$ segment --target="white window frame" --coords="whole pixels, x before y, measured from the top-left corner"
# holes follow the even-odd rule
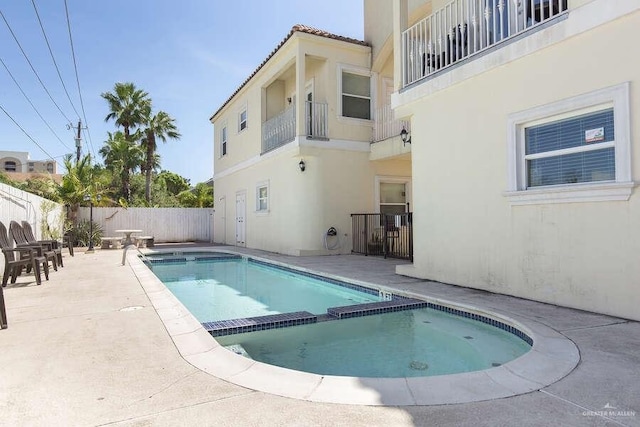
[[[338,117],[341,120],[358,122],[362,123],[371,124],[373,119],[375,98],[374,95],[375,82],[374,75],[371,71],[364,68],[361,68],[339,64],[337,70],[337,87],[338,91],[337,95]],[[343,103],[342,99],[343,95],[342,82],[342,78],[343,72],[369,77],[370,81],[370,96],[368,97],[370,104],[370,119],[364,119],[345,116],[343,114]],[[356,95],[348,95],[350,96],[359,97]],[[366,97],[362,97],[360,98],[367,99]]]
[[[406,212],[410,212],[412,201],[411,197],[412,195],[412,181],[411,177],[401,176],[392,176],[376,175],[374,181],[375,188],[374,189],[374,196],[376,207],[375,213],[380,213],[381,200],[380,189],[380,184],[384,183],[388,183],[405,184],[405,190],[406,194],[405,199],[405,208],[408,203],[409,207]]]
[[[264,214],[269,213],[270,209],[270,186],[269,179],[265,181],[261,181],[256,184],[255,201],[255,212]],[[260,189],[266,188],[267,194],[266,198],[264,198],[266,202],[266,207],[263,209],[260,208]]]
[[[220,133],[220,159],[228,154],[228,128],[226,122],[222,125]]]
[[[508,185],[505,194],[511,205],[607,201],[625,201],[629,199],[635,185],[631,178],[630,99],[630,83],[626,82],[621,84],[509,115],[507,123]],[[555,121],[589,112],[599,111],[613,106],[614,111],[615,141],[610,145],[615,147],[615,181],[579,183],[527,188],[525,149],[525,128],[532,126]]]
[[[238,113],[238,133],[245,131],[248,127],[248,109],[246,105],[242,107]],[[243,113],[245,115],[245,119],[243,121],[242,118]],[[244,124],[244,129],[242,126],[243,122]]]

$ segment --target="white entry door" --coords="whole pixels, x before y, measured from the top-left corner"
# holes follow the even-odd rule
[[[245,246],[245,230],[246,232],[245,224],[246,202],[246,192],[236,193],[236,246]]]

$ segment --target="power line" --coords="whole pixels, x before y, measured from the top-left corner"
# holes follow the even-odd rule
[[[79,78],[76,58],[71,29],[70,22],[67,0],[64,0],[66,18],[72,55],[74,66],[77,85],[80,101],[81,108],[85,124],[87,127],[87,133],[90,146],[95,158],[96,158],[95,152],[92,141],[90,133],[88,127],[88,122],[86,116],[82,94]]]
[[[18,46],[29,65],[39,81],[43,88],[54,104],[63,116],[67,121],[67,122],[71,123],[71,121],[62,110],[54,99],[36,71],[21,45],[12,29],[4,15],[0,9],[0,14]]]
[[[36,15],[46,43],[52,60],[57,72],[59,78],[65,93],[74,111],[78,117],[81,117],[72,101],[63,79],[57,63],[56,61],[42,22],[36,6],[35,0],[31,0]]]
[[[53,156],[46,151],[41,145],[32,138],[30,134],[26,132],[24,128],[1,106],[0,104],[0,108],[11,121],[17,126],[18,126],[23,133],[39,148],[50,158],[53,159]]]
[[[13,81],[16,85],[22,94],[40,118],[46,125],[49,129],[56,137],[60,142],[60,143],[68,149],[71,150],[71,148],[65,144],[61,138],[57,134],[46,120],[41,114],[35,106],[28,96],[21,87],[1,57],[0,61]]]

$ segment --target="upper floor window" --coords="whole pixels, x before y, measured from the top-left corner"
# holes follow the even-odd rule
[[[371,116],[371,80],[369,75],[355,73],[343,70],[341,76],[342,116],[345,117],[370,120]]]
[[[221,156],[223,156],[227,154],[227,128],[225,125],[222,129],[221,134]]]
[[[238,122],[238,130],[239,132],[247,128],[247,109],[245,108],[240,112]]]
[[[52,163],[47,163],[46,168],[49,173],[53,173],[54,170],[53,165]]]
[[[16,162],[12,161],[5,161],[4,164],[4,170],[8,172],[16,172],[17,168],[17,166]]]
[[[630,169],[630,137],[629,84],[623,84],[579,96],[511,115],[509,122],[509,170],[510,190],[507,194],[516,204],[531,203],[548,203],[607,200],[627,200],[633,186]]]

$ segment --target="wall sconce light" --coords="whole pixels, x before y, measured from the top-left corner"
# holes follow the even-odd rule
[[[407,131],[405,128],[403,128],[400,134],[401,140],[403,141],[403,145],[410,144],[411,144],[411,136]]]
[[[298,164],[299,167],[301,172],[304,172],[306,168],[306,164],[305,164],[304,160],[301,159],[299,163]]]
[[[290,98],[289,96],[287,99],[288,104],[291,104],[292,100],[291,96]]]

